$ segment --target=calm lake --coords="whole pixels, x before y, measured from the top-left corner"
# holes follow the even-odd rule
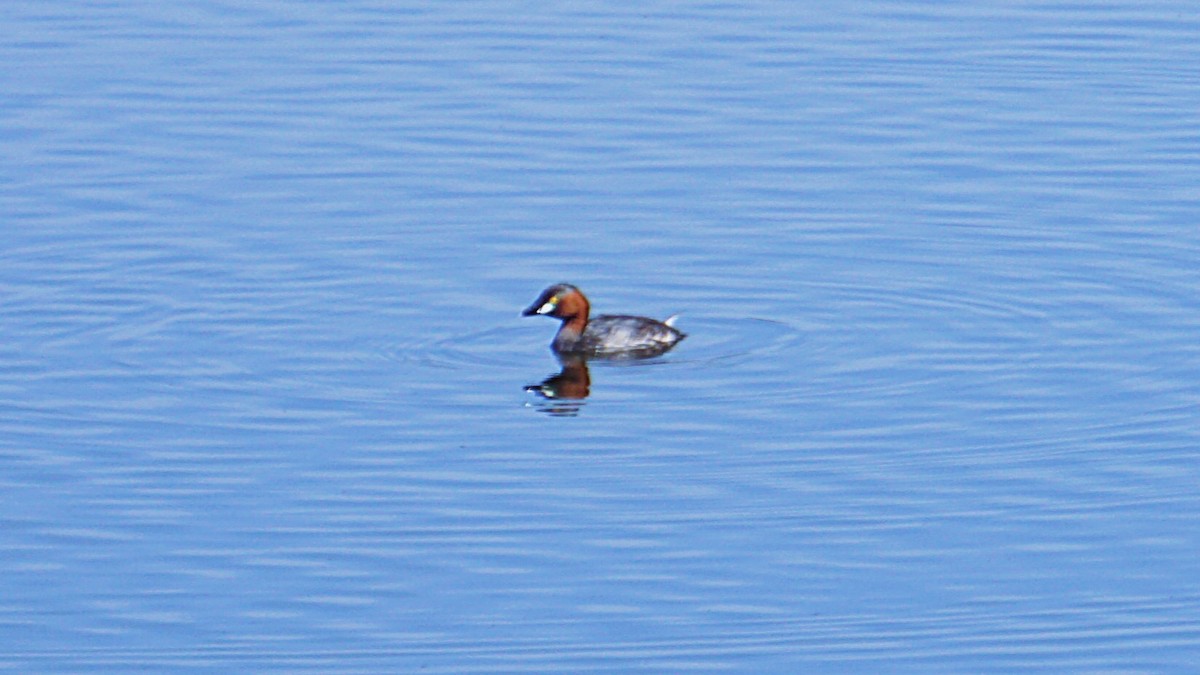
[[[0,671],[413,672],[1195,672],[1200,650],[1200,12],[1183,2],[1037,3],[577,2],[88,2],[11,2],[0,22]],[[678,318],[687,340],[655,359],[561,363],[548,348],[557,322],[517,314],[553,282],[578,284],[598,312]]]

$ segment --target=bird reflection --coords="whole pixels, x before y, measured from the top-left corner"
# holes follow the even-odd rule
[[[574,416],[578,414],[590,392],[590,374],[586,358],[580,355],[559,354],[558,358],[561,366],[560,372],[545,379],[539,384],[526,386],[525,391],[535,393],[542,399],[536,407],[542,412],[555,416]]]

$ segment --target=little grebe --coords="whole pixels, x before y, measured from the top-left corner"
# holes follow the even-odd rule
[[[576,287],[565,283],[551,286],[544,290],[534,303],[522,312],[523,316],[546,315],[560,319],[562,323],[552,343],[552,349],[557,353],[605,357],[642,357],[659,355],[668,351],[686,335],[672,326],[675,316],[662,322],[644,317],[621,315],[599,315],[589,320],[589,301]]]

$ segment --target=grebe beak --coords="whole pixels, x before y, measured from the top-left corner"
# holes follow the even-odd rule
[[[550,314],[556,310],[556,303],[552,301],[548,301],[540,305],[535,304],[527,308],[522,312],[522,316],[529,316]]]

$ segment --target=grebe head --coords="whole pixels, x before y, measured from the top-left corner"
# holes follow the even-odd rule
[[[589,304],[585,296],[573,285],[562,283],[547,287],[532,304],[522,312],[522,316],[544,315],[551,316],[566,321],[574,320],[586,324],[589,310]]]

